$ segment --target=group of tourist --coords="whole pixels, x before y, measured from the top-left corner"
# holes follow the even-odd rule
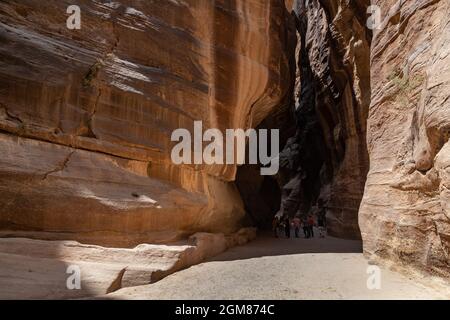
[[[301,217],[297,214],[292,220],[287,216],[283,216],[281,219],[277,216],[275,216],[272,224],[274,236],[278,238],[280,234],[284,234],[286,238],[291,238],[291,230],[294,229],[295,238],[299,238],[300,230],[302,227],[305,239],[314,238],[314,227],[317,226],[319,233],[319,238],[325,238],[326,228],[325,216],[321,215],[317,216],[317,222],[312,214]]]

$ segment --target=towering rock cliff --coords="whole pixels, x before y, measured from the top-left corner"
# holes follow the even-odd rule
[[[443,275],[449,275],[450,219],[449,205],[450,201],[449,184],[450,147],[449,143],[450,117],[450,2],[445,0],[411,1],[371,1],[381,8],[381,25],[374,33],[371,57],[372,98],[368,120],[368,147],[371,164],[359,217],[365,253],[369,255],[383,258]]]
[[[0,191],[0,228],[3,235],[23,235],[32,237],[73,239],[111,245],[130,245],[140,242],[168,241],[195,230],[230,232],[236,230],[244,216],[243,204],[233,182],[237,168],[231,165],[215,166],[192,165],[174,166],[170,158],[171,134],[177,128],[193,129],[194,120],[201,120],[205,129],[248,128],[257,126],[285,97],[291,84],[289,62],[286,54],[287,36],[285,20],[288,13],[283,1],[236,0],[106,1],[89,0],[69,1],[6,1],[0,3]],[[81,8],[81,30],[70,30],[66,27],[67,7],[74,4]]]

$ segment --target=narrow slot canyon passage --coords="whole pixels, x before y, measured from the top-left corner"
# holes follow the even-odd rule
[[[288,92],[280,105],[262,121],[258,128],[280,130],[280,143],[281,151],[278,157],[279,171],[275,176],[261,176],[258,165],[244,165],[237,167],[236,184],[244,203],[249,223],[263,230],[271,230],[274,217],[292,219],[297,216],[302,220],[311,215],[316,219],[326,220],[329,234],[338,238],[362,240],[358,224],[358,213],[369,168],[369,160],[366,142],[367,120],[370,101],[370,51],[372,31],[362,27],[349,30],[344,27],[346,23],[352,22],[356,25],[363,25],[369,2],[348,9],[352,14],[344,18],[340,13],[318,1],[308,2],[295,0],[286,31],[287,44],[285,48],[290,68]],[[359,45],[348,49],[347,56],[343,56],[342,51],[347,40]],[[333,20],[333,24],[325,23]]]

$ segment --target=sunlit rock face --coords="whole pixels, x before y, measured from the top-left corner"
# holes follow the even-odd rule
[[[296,56],[298,65],[295,93],[296,124],[297,132],[289,139],[285,148],[279,157],[282,170],[283,197],[281,213],[291,215],[298,214],[302,215],[316,211],[318,203],[322,203],[327,216],[329,234],[346,238],[359,238],[358,212],[369,164],[366,143],[366,122],[368,109],[370,102],[370,68],[369,64],[371,32],[366,26],[366,11],[369,1],[311,1],[297,0],[294,5],[296,16],[298,40]]]
[[[445,275],[449,275],[450,219],[449,167],[450,157],[449,134],[450,124],[450,5],[448,1],[403,1],[401,5],[395,1],[374,1],[382,10],[382,25],[374,33],[371,56],[372,99],[368,120],[368,147],[371,165],[360,213],[360,222],[365,252],[369,255],[388,259]]]
[[[243,204],[233,182],[237,168],[232,165],[173,165],[169,155],[175,142],[170,141],[171,134],[177,127],[192,130],[195,119],[203,121],[204,128],[254,128],[286,98],[291,81],[286,47],[288,35],[285,22],[288,16],[284,1],[235,0],[111,1],[22,1],[7,1],[0,3],[0,175],[0,227],[3,235],[25,235],[31,237],[81,240],[87,242],[127,246],[144,241],[168,241],[198,230],[232,232],[238,228],[244,215]],[[81,30],[66,29],[66,9],[72,3],[81,7]]]

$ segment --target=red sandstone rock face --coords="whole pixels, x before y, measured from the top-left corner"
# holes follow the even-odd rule
[[[371,1],[382,9],[382,27],[375,32],[371,53],[372,98],[368,120],[368,146],[371,164],[359,217],[365,252],[370,255],[388,259],[444,275],[449,275],[450,220],[449,207],[449,169],[450,89],[450,5],[448,1],[403,1],[401,6],[395,1]]]
[[[74,1],[81,7],[82,29],[71,31],[66,28],[66,4],[61,1],[25,1],[1,1],[0,6],[0,146],[2,157],[0,161],[0,228],[5,235],[18,234],[48,238],[74,239],[104,244],[129,245],[143,241],[167,241],[197,230],[230,232],[237,229],[244,214],[243,205],[232,181],[236,171],[236,166],[173,166],[170,157],[170,134],[177,128],[192,129],[194,120],[202,120],[205,128],[247,128],[257,126],[287,94],[290,82],[289,63],[284,49],[287,41],[285,20],[287,13],[283,0],[212,1],[208,0],[143,2],[125,1],[106,2],[93,0]]]

